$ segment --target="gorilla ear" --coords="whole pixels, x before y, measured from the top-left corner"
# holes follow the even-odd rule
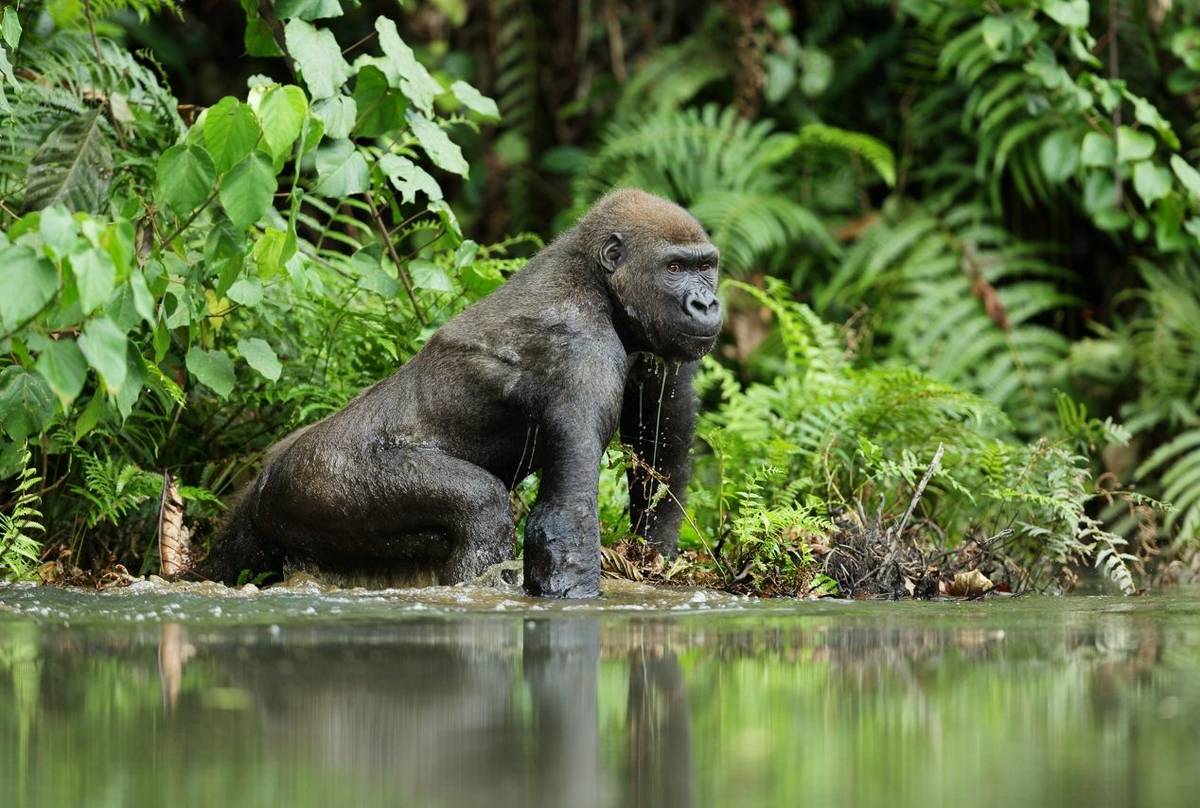
[[[626,249],[622,236],[618,233],[612,233],[605,241],[600,251],[599,258],[600,265],[609,273],[616,271],[626,260]]]

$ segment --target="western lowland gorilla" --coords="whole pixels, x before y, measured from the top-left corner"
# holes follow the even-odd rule
[[[573,598],[598,597],[600,569],[597,499],[601,456],[617,429],[640,460],[629,469],[631,527],[669,555],[676,549],[694,429],[694,364],[713,347],[723,320],[716,294],[719,254],[698,222],[679,206],[639,190],[625,189],[604,196],[575,226],[538,253],[504,285],[442,326],[400,371],[363,392],[339,412],[289,435],[269,450],[262,470],[241,497],[199,574],[230,582],[244,569],[277,569],[285,560],[311,562],[325,569],[400,569],[416,563],[434,564],[440,584],[470,580],[490,565],[513,556],[514,528],[509,492],[531,473],[541,471],[537,500],[527,520],[524,542],[525,587],[533,595]],[[679,504],[656,494],[662,478]]]

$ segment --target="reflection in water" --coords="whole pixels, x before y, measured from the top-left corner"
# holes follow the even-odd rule
[[[638,806],[832,804],[945,805],[1189,805],[1200,784],[1194,760],[1200,737],[1200,610],[1191,599],[1124,601],[1090,600],[908,606],[856,604],[682,614],[385,612],[347,598],[308,597],[286,615],[246,601],[234,618],[219,598],[185,598],[147,622],[137,600],[104,601],[103,619],[86,619],[97,600],[64,592],[59,611],[31,608],[0,588],[0,805],[276,804]]]

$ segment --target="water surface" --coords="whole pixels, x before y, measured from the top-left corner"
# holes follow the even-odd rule
[[[547,604],[493,591],[462,589],[378,592],[270,591],[252,594],[140,585],[104,594],[0,585],[0,803],[33,806],[287,805],[687,806],[691,805],[1084,806],[1195,806],[1200,786],[1200,601],[1194,593],[1135,599],[1088,597],[957,603],[754,602],[704,593],[613,591],[603,605]]]

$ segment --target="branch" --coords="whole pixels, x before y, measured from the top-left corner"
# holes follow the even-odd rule
[[[385,246],[396,267],[398,276],[402,283],[411,302],[418,321],[423,327],[429,324],[418,303],[411,280],[408,276],[397,253],[387,228],[369,190],[366,197],[373,217]]]

